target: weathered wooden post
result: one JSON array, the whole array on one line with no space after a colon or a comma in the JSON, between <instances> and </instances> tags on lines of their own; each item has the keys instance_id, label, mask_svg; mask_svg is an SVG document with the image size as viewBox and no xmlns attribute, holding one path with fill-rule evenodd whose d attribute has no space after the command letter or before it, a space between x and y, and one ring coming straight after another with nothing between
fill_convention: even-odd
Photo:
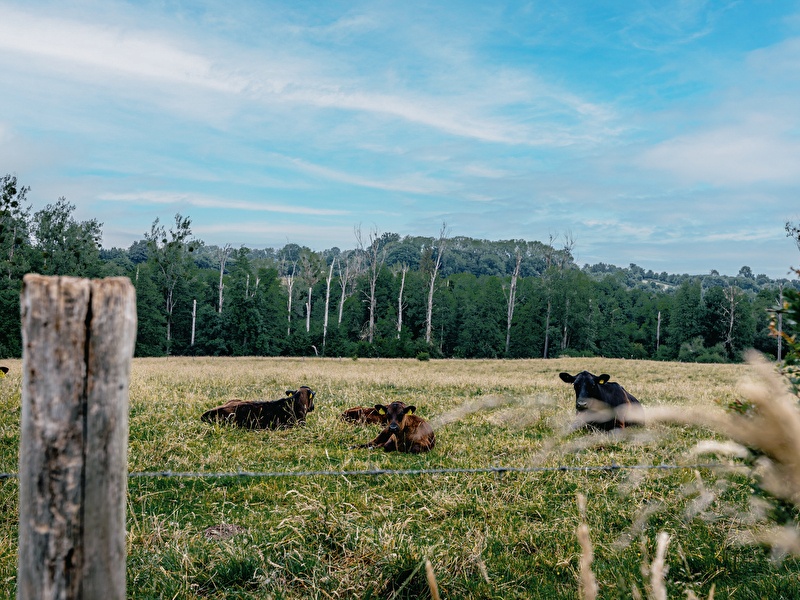
<instances>
[{"instance_id":1,"label":"weathered wooden post","mask_svg":"<svg viewBox=\"0 0 800 600\"><path fill-rule=\"evenodd\" d=\"M111 599L125 599L125 516L127 485L128 383L136 332L135 290L127 278L93 280L28 274L24 279L21 301L23 360L21 437L19 461L19 524L18 599Z\"/></svg>"}]
</instances>

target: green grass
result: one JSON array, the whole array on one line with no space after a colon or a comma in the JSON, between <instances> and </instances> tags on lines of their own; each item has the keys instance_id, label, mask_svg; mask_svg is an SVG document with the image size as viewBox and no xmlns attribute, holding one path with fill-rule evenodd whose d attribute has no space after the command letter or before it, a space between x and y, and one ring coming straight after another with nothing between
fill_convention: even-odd
<instances>
[{"instance_id":1,"label":"green grass","mask_svg":"<svg viewBox=\"0 0 800 600\"><path fill-rule=\"evenodd\" d=\"M743 475L692 469L583 471L503 473L257 478L130 478L128 501L128 597L133 598L358 598L430 598L423 561L431 560L442 598L578 598L580 547L575 533L580 520L576 494L588 497L587 516L601 598L632 598L634 587L647 591L641 563L653 559L657 532L669 532L667 589L671 598L685 598L688 589L705 598L714 584L717 598L800 598L798 560L771 561L769 549L742 543L743 535L769 524L751 509L751 481ZM710 431L692 427L651 424L625 438L564 432L575 405L572 389L557 378L559 370L608 372L647 406L725 406L737 397L736 384L750 367L584 359L512 361L169 358L134 360L131 382L129 471L298 471L558 466L629 465L696 462L688 453L697 441L714 437ZM375 437L379 428L346 424L337 418L346 407L396 400L417 404L419 414L436 424L437 447L428 454L414 456L347 448ZM202 411L234 397L272 399L304 383L317 390L316 407L305 427L282 431L247 431L199 422ZM13 370L0 384L0 472L16 472L19 440L20 362L6 361ZM14 479L0 482L0 597L14 598L18 484ZM240 525L245 530L227 539L207 539L204 529L224 523Z\"/></svg>"}]
</instances>

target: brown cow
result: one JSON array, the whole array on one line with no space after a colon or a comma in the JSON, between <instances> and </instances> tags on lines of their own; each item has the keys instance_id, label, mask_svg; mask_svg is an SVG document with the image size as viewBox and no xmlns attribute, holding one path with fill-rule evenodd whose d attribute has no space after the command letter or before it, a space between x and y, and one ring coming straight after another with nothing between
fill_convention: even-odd
<instances>
[{"instance_id":1,"label":"brown cow","mask_svg":"<svg viewBox=\"0 0 800 600\"><path fill-rule=\"evenodd\" d=\"M286 390L286 398L270 401L246 401L235 399L229 401L225 404L208 410L201 416L201 420L208 422L222 421L232 423L238 426L253 429L267 429L288 428L297 424L304 425L307 413L314 411L314 402L315 392L307 386L302 386L297 390Z\"/></svg>"},{"instance_id":2,"label":"brown cow","mask_svg":"<svg viewBox=\"0 0 800 600\"><path fill-rule=\"evenodd\" d=\"M413 453L427 452L435 446L435 436L431 425L423 419L413 414L417 408L413 405L407 406L401 402L393 402L387 406L381 405L374 405L379 414L385 414L388 424L376 438L367 443L355 447L362 448L383 447L384 451L389 452L393 451Z\"/></svg>"},{"instance_id":3,"label":"brown cow","mask_svg":"<svg viewBox=\"0 0 800 600\"><path fill-rule=\"evenodd\" d=\"M363 424L386 424L388 420L386 412L382 414L374 407L369 407L357 406L346 410L341 414L341 419L345 421Z\"/></svg>"}]
</instances>

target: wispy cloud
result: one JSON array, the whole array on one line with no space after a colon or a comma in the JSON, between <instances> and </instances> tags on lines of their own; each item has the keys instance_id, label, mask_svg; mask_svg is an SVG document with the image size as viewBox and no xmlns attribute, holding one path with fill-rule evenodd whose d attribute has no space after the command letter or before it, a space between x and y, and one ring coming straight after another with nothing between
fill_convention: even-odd
<instances>
[{"instance_id":1,"label":"wispy cloud","mask_svg":"<svg viewBox=\"0 0 800 600\"><path fill-rule=\"evenodd\" d=\"M414 174L406 179L392 179L384 180L367 178L316 164L297 158L289 158L289 162L303 172L332 181L345 183L356 186L387 191L393 191L424 195L443 193L449 189L448 185L440 180L430 179Z\"/></svg>"},{"instance_id":2,"label":"wispy cloud","mask_svg":"<svg viewBox=\"0 0 800 600\"><path fill-rule=\"evenodd\" d=\"M81 68L97 68L139 78L145 78L233 93L241 91L246 85L245 81L229 74L216 73L212 62L204 56L181 49L175 43L152 32L133 30L106 24L102 25L48 17L39 14L6 8L0 21L0 48L7 52L20 53L40 57L51 63L53 70L61 70L72 65Z\"/></svg>"},{"instance_id":3,"label":"wispy cloud","mask_svg":"<svg viewBox=\"0 0 800 600\"><path fill-rule=\"evenodd\" d=\"M100 200L126 203L164 205L190 206L209 209L223 209L235 211L266 212L296 215L339 216L350 214L349 210L342 210L286 204L276 204L267 202L242 201L229 198L220 198L206 197L190 193L149 191L138 193L106 193L98 195Z\"/></svg>"}]
</instances>

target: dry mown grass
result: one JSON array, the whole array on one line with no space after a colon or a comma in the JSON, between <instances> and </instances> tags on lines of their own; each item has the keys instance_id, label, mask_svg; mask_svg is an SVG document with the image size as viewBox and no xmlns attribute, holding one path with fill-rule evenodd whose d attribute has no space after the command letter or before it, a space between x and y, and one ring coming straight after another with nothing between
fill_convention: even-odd
<instances>
[{"instance_id":1,"label":"dry mown grass","mask_svg":"<svg viewBox=\"0 0 800 600\"><path fill-rule=\"evenodd\" d=\"M600 598L654 596L662 588L641 573L643 564L660 570L665 595L708 597L715 585L717 597L793 597L800 589L794 558L775 564L760 546L744 546L770 529L764 511L754 513L748 477L740 469L731 474L706 469L669 471L637 469L608 472L545 472L493 474L196 479L133 478L129 483L129 597L242 598L402 598L432 597L451 598L562 598L592 594L587 561ZM609 373L650 408L689 407L714 414L741 397L740 380L756 371L749 365L704 365L599 359L501 361L250 358L135 359L131 379L129 471L293 471L609 465L643 465L696 462L695 444L715 436L712 423L667 425L655 421L622 437L567 431L575 403L572 388L558 380L558 371ZM344 424L337 418L344 408L396 400L416 404L418 413L436 424L437 446L432 452L418 457L347 448L374 436L377 428ZM254 432L200 423L202 411L232 398L273 399L304 383L317 390L316 407L306 427L283 431ZM10 360L11 375L1 383L0 471L16 471L19 363ZM0 529L0 577L13 583L16 530L7 524ZM4 513L15 516L15 482L0 483ZM578 492L587 499L584 512L575 505ZM669 545L656 539L661 531L669 533ZM582 522L585 526L584 540L575 535Z\"/></svg>"}]
</instances>

